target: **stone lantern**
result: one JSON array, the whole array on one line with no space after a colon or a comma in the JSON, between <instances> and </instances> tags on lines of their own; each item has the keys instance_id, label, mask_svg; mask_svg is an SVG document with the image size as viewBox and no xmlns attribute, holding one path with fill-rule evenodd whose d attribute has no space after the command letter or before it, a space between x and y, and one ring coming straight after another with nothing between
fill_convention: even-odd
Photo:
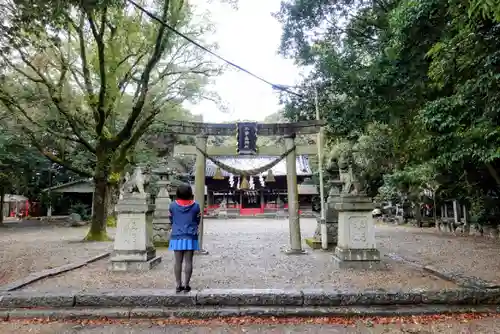
<instances>
[{"instance_id":1,"label":"stone lantern","mask_svg":"<svg viewBox=\"0 0 500 334\"><path fill-rule=\"evenodd\" d=\"M172 171L168 168L162 167L151 171L159 177L158 183L159 191L155 200L155 209L153 221L153 244L157 247L168 247L171 230L171 222L169 216L169 208L171 203L170 192L172 189L172 181L171 183Z\"/></svg>"}]
</instances>

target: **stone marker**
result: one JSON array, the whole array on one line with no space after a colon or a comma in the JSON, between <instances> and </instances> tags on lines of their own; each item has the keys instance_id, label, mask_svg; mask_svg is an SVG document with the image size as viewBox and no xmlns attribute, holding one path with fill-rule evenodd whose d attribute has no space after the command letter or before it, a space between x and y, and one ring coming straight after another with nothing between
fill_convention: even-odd
<instances>
[{"instance_id":1,"label":"stone marker","mask_svg":"<svg viewBox=\"0 0 500 334\"><path fill-rule=\"evenodd\" d=\"M117 232L115 237L113 254L110 259L111 263L110 269L114 271L136 271L149 270L162 261L160 256L156 256L156 251L152 243L152 215L154 208L147 203L147 195L144 191L144 178L140 168L136 168L131 178L124 185L123 199L120 199L116 207L117 217Z\"/></svg>"},{"instance_id":2,"label":"stone marker","mask_svg":"<svg viewBox=\"0 0 500 334\"><path fill-rule=\"evenodd\" d=\"M152 172L159 176L158 185L160 188L155 201L155 205L154 218L152 224L153 233L152 237L153 243L155 247L168 247L170 238L171 228L171 222L169 216L169 209L171 202L169 193L172 187L170 179L170 169L157 169Z\"/></svg>"}]
</instances>

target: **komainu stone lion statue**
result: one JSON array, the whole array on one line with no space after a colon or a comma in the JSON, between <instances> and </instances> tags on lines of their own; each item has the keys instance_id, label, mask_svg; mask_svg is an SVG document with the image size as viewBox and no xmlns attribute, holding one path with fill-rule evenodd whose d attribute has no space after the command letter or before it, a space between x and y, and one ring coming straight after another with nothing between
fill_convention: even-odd
<instances>
[{"instance_id":1,"label":"komainu stone lion statue","mask_svg":"<svg viewBox=\"0 0 500 334\"><path fill-rule=\"evenodd\" d=\"M352 164L339 164L340 176L340 180L343 184L341 193L345 194L354 195L359 195L364 193L364 190L358 176L354 173Z\"/></svg>"},{"instance_id":2,"label":"komainu stone lion statue","mask_svg":"<svg viewBox=\"0 0 500 334\"><path fill-rule=\"evenodd\" d=\"M130 177L128 171L125 175L125 181L122 187L122 194L132 194L137 193L142 195L146 195L144 187L147 183L146 177L144 176L140 167L136 167Z\"/></svg>"},{"instance_id":3,"label":"komainu stone lion statue","mask_svg":"<svg viewBox=\"0 0 500 334\"><path fill-rule=\"evenodd\" d=\"M346 141L338 144L332 148L328 156L329 168L327 168L327 173L330 168L330 174L332 174L333 168L335 165L339 174L339 178L342 185L341 193L345 195L361 195L365 193L364 182L362 175L362 168L356 162L354 154L353 145L349 142Z\"/></svg>"}]
</instances>

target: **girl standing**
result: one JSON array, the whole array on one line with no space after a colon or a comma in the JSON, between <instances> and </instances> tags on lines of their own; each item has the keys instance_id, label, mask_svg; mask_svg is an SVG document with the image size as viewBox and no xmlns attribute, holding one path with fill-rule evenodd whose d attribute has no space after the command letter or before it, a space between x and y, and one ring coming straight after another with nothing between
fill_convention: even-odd
<instances>
[{"instance_id":1,"label":"girl standing","mask_svg":"<svg viewBox=\"0 0 500 334\"><path fill-rule=\"evenodd\" d=\"M201 218L201 213L199 204L194 201L191 185L187 184L182 184L177 188L176 195L176 200L172 202L169 209L170 213L170 219L172 223L172 228L169 246L169 250L173 250L175 262L174 271L176 282L176 293L183 291L188 292L191 290L190 284L193 268L193 261L194 251L199 250L198 237L198 228ZM185 278L184 285L182 285L181 275L183 261Z\"/></svg>"}]
</instances>

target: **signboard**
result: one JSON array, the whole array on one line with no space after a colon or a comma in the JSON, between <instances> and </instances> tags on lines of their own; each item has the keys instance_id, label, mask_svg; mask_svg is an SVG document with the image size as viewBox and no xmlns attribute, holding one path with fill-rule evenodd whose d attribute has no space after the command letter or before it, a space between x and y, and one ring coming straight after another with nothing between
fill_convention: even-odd
<instances>
[{"instance_id":1,"label":"signboard","mask_svg":"<svg viewBox=\"0 0 500 334\"><path fill-rule=\"evenodd\" d=\"M251 122L246 122L244 123L237 123L237 140L238 144L237 149L237 153L241 155L253 155L257 154L257 123Z\"/></svg>"}]
</instances>

